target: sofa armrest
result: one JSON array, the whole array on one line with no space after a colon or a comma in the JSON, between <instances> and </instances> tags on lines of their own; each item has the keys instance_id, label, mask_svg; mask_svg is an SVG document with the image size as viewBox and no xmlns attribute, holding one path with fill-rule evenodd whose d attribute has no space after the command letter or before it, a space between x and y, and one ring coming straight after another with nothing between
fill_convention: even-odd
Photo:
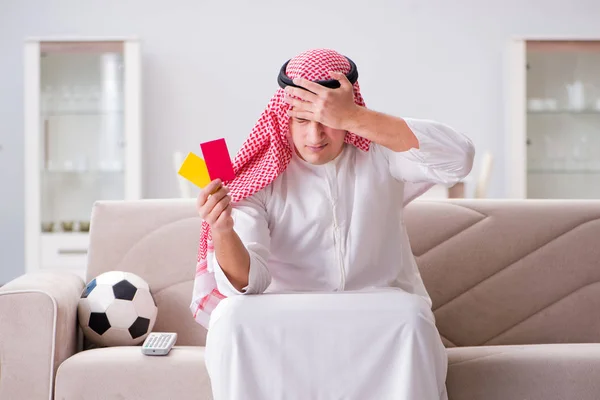
<instances>
[{"instance_id":1,"label":"sofa armrest","mask_svg":"<svg viewBox=\"0 0 600 400\"><path fill-rule=\"evenodd\" d=\"M0 399L52 399L55 373L61 363L77 351L77 304L85 284L80 277L71 273L48 272L27 274L19 277L0 288Z\"/></svg>"}]
</instances>

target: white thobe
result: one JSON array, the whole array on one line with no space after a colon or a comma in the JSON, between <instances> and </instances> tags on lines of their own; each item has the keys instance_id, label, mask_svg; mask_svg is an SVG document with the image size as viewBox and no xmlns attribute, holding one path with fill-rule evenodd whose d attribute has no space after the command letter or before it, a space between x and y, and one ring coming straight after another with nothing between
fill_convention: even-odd
<instances>
[{"instance_id":1,"label":"white thobe","mask_svg":"<svg viewBox=\"0 0 600 400\"><path fill-rule=\"evenodd\" d=\"M219 291L228 297L219 304L211 316L207 341L207 364L216 400L325 399L445 399L446 353L436 329L429 296L417 268L403 221L403 207L435 184L451 186L465 177L472 168L474 148L469 138L445 125L427 120L405 119L419 141L420 148L398 153L372 142L368 153L347 144L336 159L324 165L311 165L294 154L288 168L269 186L233 206L234 228L250 254L249 285L240 292L234 288L223 273L214 255L207 260L214 271ZM350 356L357 365L369 365L373 368L344 370ZM291 366L298 364L306 366L303 375ZM343 352L353 348L352 356Z\"/></svg>"}]
</instances>

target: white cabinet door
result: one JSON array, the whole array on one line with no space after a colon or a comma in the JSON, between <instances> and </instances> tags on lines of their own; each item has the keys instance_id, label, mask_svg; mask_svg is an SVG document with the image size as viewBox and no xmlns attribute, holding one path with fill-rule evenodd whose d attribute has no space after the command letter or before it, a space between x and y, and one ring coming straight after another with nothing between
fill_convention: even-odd
<instances>
[{"instance_id":1,"label":"white cabinet door","mask_svg":"<svg viewBox=\"0 0 600 400\"><path fill-rule=\"evenodd\" d=\"M541 39L529 40L519 39L511 41L506 59L507 72L505 101L507 138L507 157L506 168L509 197L519 198L564 199L600 199L600 40L549 40Z\"/></svg>"},{"instance_id":2,"label":"white cabinet door","mask_svg":"<svg viewBox=\"0 0 600 400\"><path fill-rule=\"evenodd\" d=\"M27 40L25 47L25 135L26 181L26 261L27 271L62 268L85 271L91 212L94 202L101 200L128 200L141 198L141 53L139 43L135 40L102 38L97 39L58 38Z\"/></svg>"}]
</instances>

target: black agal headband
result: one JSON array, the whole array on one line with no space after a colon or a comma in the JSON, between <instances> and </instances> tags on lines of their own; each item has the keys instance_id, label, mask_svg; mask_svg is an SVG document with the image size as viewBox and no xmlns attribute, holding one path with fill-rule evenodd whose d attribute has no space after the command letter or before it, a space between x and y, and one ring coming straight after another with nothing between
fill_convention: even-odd
<instances>
[{"instance_id":1,"label":"black agal headband","mask_svg":"<svg viewBox=\"0 0 600 400\"><path fill-rule=\"evenodd\" d=\"M286 74L286 69L288 64L290 61L289 59L282 67L279 73L277 80L278 84L281 88L285 88L286 86L301 87L294 84L292 80ZM352 85L358 80L358 73L356 65L352 60L347 57L345 57L348 61L350 65L350 71L345 75ZM329 88L339 88L340 84L338 80L332 79L328 80L319 80L313 81L316 83Z\"/></svg>"}]
</instances>

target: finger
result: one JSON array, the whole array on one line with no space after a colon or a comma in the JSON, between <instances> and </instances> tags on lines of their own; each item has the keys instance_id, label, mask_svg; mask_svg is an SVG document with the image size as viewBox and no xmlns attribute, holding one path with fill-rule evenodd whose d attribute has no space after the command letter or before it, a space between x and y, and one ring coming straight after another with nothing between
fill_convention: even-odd
<instances>
[{"instance_id":1,"label":"finger","mask_svg":"<svg viewBox=\"0 0 600 400\"><path fill-rule=\"evenodd\" d=\"M288 116L295 118L308 120L312 121L316 121L316 117L314 113L307 111L301 111L293 109L287 111Z\"/></svg>"},{"instance_id":2,"label":"finger","mask_svg":"<svg viewBox=\"0 0 600 400\"><path fill-rule=\"evenodd\" d=\"M213 205L209 208L207 207L205 211L204 219L209 225L213 225L215 223L219 216L222 211L223 210L218 208L220 208L219 204L224 201L229 201L231 200L225 200L231 198L228 196L224 196L221 200Z\"/></svg>"},{"instance_id":3,"label":"finger","mask_svg":"<svg viewBox=\"0 0 600 400\"><path fill-rule=\"evenodd\" d=\"M224 211L219 215L215 222L215 224L220 224L218 225L224 224L226 219L231 217L232 211L232 209L231 204L228 204Z\"/></svg>"},{"instance_id":4,"label":"finger","mask_svg":"<svg viewBox=\"0 0 600 400\"><path fill-rule=\"evenodd\" d=\"M219 201L229 193L229 188L223 187L213 194L208 196L208 198L205 203L201 208L201 212L200 215L205 219L212 211L212 210Z\"/></svg>"},{"instance_id":5,"label":"finger","mask_svg":"<svg viewBox=\"0 0 600 400\"><path fill-rule=\"evenodd\" d=\"M343 88L348 89L352 87L352 83L348 80L347 76L343 73L338 71L330 71L329 73L332 78L339 81L340 83L340 87Z\"/></svg>"},{"instance_id":6,"label":"finger","mask_svg":"<svg viewBox=\"0 0 600 400\"><path fill-rule=\"evenodd\" d=\"M213 193L208 196L208 199L206 205L212 208L213 207L224 197L229 193L229 188L225 187L221 187Z\"/></svg>"},{"instance_id":7,"label":"finger","mask_svg":"<svg viewBox=\"0 0 600 400\"><path fill-rule=\"evenodd\" d=\"M285 102L289 104L295 109L299 111L307 111L312 112L314 109L315 104L313 103L297 99L294 98L286 95L284 99Z\"/></svg>"},{"instance_id":8,"label":"finger","mask_svg":"<svg viewBox=\"0 0 600 400\"><path fill-rule=\"evenodd\" d=\"M323 86L309 80L302 78L294 78L293 81L294 84L303 88L307 90L316 96L321 95L331 89L329 89Z\"/></svg>"},{"instance_id":9,"label":"finger","mask_svg":"<svg viewBox=\"0 0 600 400\"><path fill-rule=\"evenodd\" d=\"M227 218L228 217L232 215L232 210L231 201L230 203L222 214L222 217L224 214Z\"/></svg>"},{"instance_id":10,"label":"finger","mask_svg":"<svg viewBox=\"0 0 600 400\"><path fill-rule=\"evenodd\" d=\"M314 102L318 99L318 95L309 91L299 88L291 86L286 86L285 91L288 95L296 97L304 101L309 102ZM307 81L305 82L309 82L311 81ZM319 86L321 85L316 85Z\"/></svg>"},{"instance_id":11,"label":"finger","mask_svg":"<svg viewBox=\"0 0 600 400\"><path fill-rule=\"evenodd\" d=\"M224 196L214 207L210 213L208 217L209 224L212 223L214 224L219 218L224 211L229 207L231 200L232 199L228 196Z\"/></svg>"},{"instance_id":12,"label":"finger","mask_svg":"<svg viewBox=\"0 0 600 400\"><path fill-rule=\"evenodd\" d=\"M197 202L199 206L203 206L206 202L209 196L220 188L223 182L219 179L217 179L212 181L200 191Z\"/></svg>"}]
</instances>

